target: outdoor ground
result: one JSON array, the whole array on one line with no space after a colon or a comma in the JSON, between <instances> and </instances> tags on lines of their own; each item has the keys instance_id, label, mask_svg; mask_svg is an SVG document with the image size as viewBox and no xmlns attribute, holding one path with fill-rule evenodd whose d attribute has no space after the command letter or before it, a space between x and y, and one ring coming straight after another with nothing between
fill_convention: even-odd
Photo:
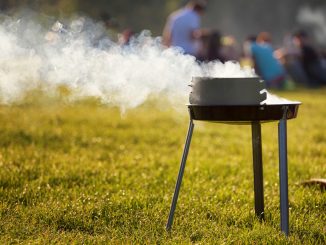
<instances>
[{"instance_id":1,"label":"outdoor ground","mask_svg":"<svg viewBox=\"0 0 326 245\"><path fill-rule=\"evenodd\" d=\"M182 244L186 243L219 244L241 243L326 244L326 193L315 187L303 187L300 183L311 178L326 178L326 90L303 90L277 93L282 96L304 102L296 119L288 122L289 199L290 205L290 235L287 239L279 230L279 196L277 122L262 125L265 198L265 221L261 223L254 216L253 180L250 126L237 126L208 123L196 123L195 130L176 211L174 225L170 234L164 230L177 175L188 123L186 109L182 112L169 108L161 108L165 103L154 100L121 116L118 109L102 105L91 100L72 104L37 97L17 106L0 106L0 244L19 243L45 244L54 243L155 244Z\"/></svg>"}]
</instances>

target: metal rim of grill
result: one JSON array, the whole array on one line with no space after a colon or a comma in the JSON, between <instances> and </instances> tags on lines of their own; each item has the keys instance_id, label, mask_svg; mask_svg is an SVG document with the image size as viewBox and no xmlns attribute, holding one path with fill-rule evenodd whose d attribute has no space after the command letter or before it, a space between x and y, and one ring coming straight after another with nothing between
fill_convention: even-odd
<instances>
[{"instance_id":1,"label":"metal rim of grill","mask_svg":"<svg viewBox=\"0 0 326 245\"><path fill-rule=\"evenodd\" d=\"M298 111L300 103L293 103L289 104L282 104L260 105L214 105L210 106L204 105L198 105L188 104L189 111L193 120L213 121L226 122L246 122L259 121L263 122L280 120L283 117L284 107L287 107L287 111L286 118L287 120L291 119L296 118Z\"/></svg>"}]
</instances>

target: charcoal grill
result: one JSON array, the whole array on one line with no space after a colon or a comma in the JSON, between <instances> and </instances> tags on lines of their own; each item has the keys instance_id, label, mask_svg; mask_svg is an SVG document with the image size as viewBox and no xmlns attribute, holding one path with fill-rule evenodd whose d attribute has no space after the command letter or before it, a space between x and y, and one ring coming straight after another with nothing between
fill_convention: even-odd
<instances>
[{"instance_id":1,"label":"charcoal grill","mask_svg":"<svg viewBox=\"0 0 326 245\"><path fill-rule=\"evenodd\" d=\"M232 105L229 101L223 104L223 101L213 105L199 104L187 104L190 118L189 126L178 175L169 215L166 227L167 231L171 230L178 197L184 172L193 132L196 120L200 121L215 122L233 124L251 124L252 138L253 165L254 177L254 187L255 213L261 220L264 219L264 205L263 182L262 142L261 137L261 123L278 121L279 166L280 192L280 201L281 231L288 235L289 233L289 218L288 195L287 138L287 120L296 118L300 102L292 102L280 104L262 104L258 99L255 104L241 104L238 102ZM262 86L257 84L257 87Z\"/></svg>"}]
</instances>

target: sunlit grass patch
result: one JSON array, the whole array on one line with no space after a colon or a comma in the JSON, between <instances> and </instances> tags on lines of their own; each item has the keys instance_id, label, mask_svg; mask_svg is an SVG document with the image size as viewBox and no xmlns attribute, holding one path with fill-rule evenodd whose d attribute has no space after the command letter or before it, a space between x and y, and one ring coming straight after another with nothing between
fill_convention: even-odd
<instances>
[{"instance_id":1,"label":"sunlit grass patch","mask_svg":"<svg viewBox=\"0 0 326 245\"><path fill-rule=\"evenodd\" d=\"M325 90L301 90L280 93L284 97L302 102L297 119L288 122L289 195L290 209L290 238L281 235L279 225L279 197L277 123L270 123L262 125L265 199L265 221L260 223L254 213L252 160L250 126L241 126L196 122L194 134L171 234L165 232L165 227L178 170L188 124L188 117L186 107L182 111L171 109L170 105L154 99L140 107L121 114L120 110L102 104L95 100L79 101L71 104L63 100L30 99L19 104L0 107L0 244L6 244L11 242L30 243L173 243L200 243L204 244L255 243L325 244L326 194L317 188L305 188L299 183L310 178L326 178L326 127Z\"/></svg>"}]
</instances>

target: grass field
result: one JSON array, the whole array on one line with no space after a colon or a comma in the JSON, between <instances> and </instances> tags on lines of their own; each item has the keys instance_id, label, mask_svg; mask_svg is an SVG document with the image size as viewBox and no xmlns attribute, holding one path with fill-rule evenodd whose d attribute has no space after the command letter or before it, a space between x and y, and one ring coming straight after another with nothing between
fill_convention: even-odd
<instances>
[{"instance_id":1,"label":"grass field","mask_svg":"<svg viewBox=\"0 0 326 245\"><path fill-rule=\"evenodd\" d=\"M265 221L261 223L254 216L254 201L250 126L237 126L197 122L176 212L173 229L170 234L164 231L177 174L188 124L188 113L160 107L160 102L153 100L121 116L119 110L90 101L67 104L61 101L30 100L18 105L0 107L0 244L23 243L41 244L56 243L92 244L96 243L111 244L184 244L190 243L213 244L274 244L326 244L326 193L315 187L303 187L299 182L313 178L326 178L326 90L302 90L279 93L279 95L304 102L297 118L288 122L289 195L290 209L290 235L287 239L279 230L279 196L277 122L262 125L265 199Z\"/></svg>"}]
</instances>

